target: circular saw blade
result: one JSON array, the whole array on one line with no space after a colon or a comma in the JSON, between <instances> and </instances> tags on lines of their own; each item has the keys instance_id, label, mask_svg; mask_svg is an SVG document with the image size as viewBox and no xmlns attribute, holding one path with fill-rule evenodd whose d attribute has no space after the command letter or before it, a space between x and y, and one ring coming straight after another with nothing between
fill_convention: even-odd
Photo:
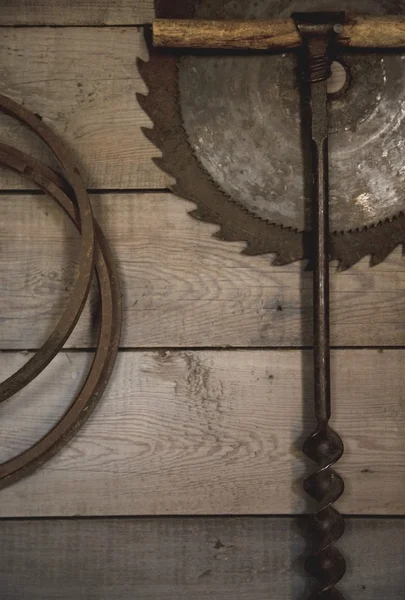
<instances>
[{"instance_id":1,"label":"circular saw blade","mask_svg":"<svg viewBox=\"0 0 405 600\"><path fill-rule=\"evenodd\" d=\"M154 52L151 48L151 60L147 63L140 62L140 70L149 89L149 95L138 98L156 126L145 133L164 154L158 165L176 178L175 192L199 205L193 216L221 225L220 238L247 241L246 253L276 252L279 264L310 256L311 203L305 192L305 150L300 129L300 99L295 55L189 55L181 57ZM346 93L330 103L331 199L332 257L340 260L343 267L349 266L368 253L374 256L374 262L379 262L402 240L405 172L402 156L405 111L402 107L405 99L405 62L401 56L350 53L340 58L350 72L351 81ZM168 0L157 0L157 17L208 18L262 18L285 17L295 10L336 10L336 2L241 1L237 3L211 0L176 2L175 11ZM405 2L359 0L337 8L370 14L401 13L405 7Z\"/></svg>"},{"instance_id":2,"label":"circular saw blade","mask_svg":"<svg viewBox=\"0 0 405 600\"><path fill-rule=\"evenodd\" d=\"M311 228L311 202L304 174L309 151L302 143L301 111L297 72L296 55L289 53L284 55L228 56L188 56L181 59L179 71L180 101L184 124L190 144L205 170L229 196L255 214L273 223L301 231ZM330 166L330 226L332 231L347 231L372 225L398 214L405 206L404 200L405 170L399 150L404 147L405 119L405 61L399 56L358 55L343 57L353 82L341 97L329 102L330 132L329 140Z\"/></svg>"}]
</instances>

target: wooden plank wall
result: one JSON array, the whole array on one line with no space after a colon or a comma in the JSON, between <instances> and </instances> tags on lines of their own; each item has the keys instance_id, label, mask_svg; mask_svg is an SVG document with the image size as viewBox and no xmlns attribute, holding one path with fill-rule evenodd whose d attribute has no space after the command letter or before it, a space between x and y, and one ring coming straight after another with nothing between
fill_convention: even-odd
<instances>
[{"instance_id":1,"label":"wooden plank wall","mask_svg":"<svg viewBox=\"0 0 405 600\"><path fill-rule=\"evenodd\" d=\"M313 426L311 369L311 276L300 264L273 268L270 256L252 258L241 255L243 243L224 244L213 237L217 227L195 221L187 214L194 206L167 192L171 180L151 162L158 152L143 136L140 128L151 124L136 102L136 92L147 92L136 70L136 57L147 58L141 25L153 19L152 0L3 0L0 9L0 90L41 115L75 153L92 196L93 207L117 258L123 286L124 322L121 349L115 373L98 411L73 442L40 472L0 493L0 598L55 600L119 598L155 599L304 600L308 586L301 566L305 547L295 515L311 509L301 493L301 481L311 467L299 451L303 440ZM404 355L405 337L405 270L399 249L381 266L370 269L366 258L343 275L332 265L332 315L334 426L343 434L347 452L339 466L348 488L338 507L351 516L342 546L348 558L348 575L343 588L348 599L395 600L403 596L405 445ZM77 235L52 203L4 170L0 174L1 367L2 379L17 369L40 344L64 307L77 262ZM91 362L98 299L94 288L90 302L65 350L36 382L0 410L0 461L12 457L44 433L62 415ZM0 116L0 138L55 164L35 138L7 117Z\"/></svg>"},{"instance_id":2,"label":"wooden plank wall","mask_svg":"<svg viewBox=\"0 0 405 600\"><path fill-rule=\"evenodd\" d=\"M302 523L294 523L292 519L252 518L182 518L105 520L15 521L0 522L2 564L6 565L0 580L4 599L59 600L69 598L76 600L132 600L136 598L151 600L265 600L307 600L309 585L301 575L305 544L302 537ZM347 600L382 600L402 598L405 582L402 557L405 551L404 520L370 519L350 519L342 546L350 559L348 576L341 588Z\"/></svg>"}]
</instances>

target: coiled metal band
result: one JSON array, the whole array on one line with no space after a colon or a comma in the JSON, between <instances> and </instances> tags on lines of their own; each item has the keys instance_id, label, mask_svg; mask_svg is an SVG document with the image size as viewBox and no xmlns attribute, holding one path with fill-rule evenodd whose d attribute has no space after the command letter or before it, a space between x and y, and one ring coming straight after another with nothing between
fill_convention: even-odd
<instances>
[{"instance_id":1,"label":"coiled metal band","mask_svg":"<svg viewBox=\"0 0 405 600\"><path fill-rule=\"evenodd\" d=\"M13 148L0 143L0 164L16 171L35 184L60 205L82 234L81 251L81 260L75 285L64 313L51 335L30 361L0 386L0 402L5 401L35 378L51 361L66 341L80 316L89 292L94 264L101 296L101 324L97 349L90 371L82 388L63 417L46 435L30 448L0 466L0 490L40 467L65 445L89 417L102 395L110 377L118 351L121 326L121 299L118 276L114 261L101 229L93 218L89 198L77 168L69 153L58 138L34 115L11 100L0 95L0 109L18 119L36 132L58 158L66 177L66 181L44 165L27 155ZM71 190L68 197L67 189Z\"/></svg>"}]
</instances>

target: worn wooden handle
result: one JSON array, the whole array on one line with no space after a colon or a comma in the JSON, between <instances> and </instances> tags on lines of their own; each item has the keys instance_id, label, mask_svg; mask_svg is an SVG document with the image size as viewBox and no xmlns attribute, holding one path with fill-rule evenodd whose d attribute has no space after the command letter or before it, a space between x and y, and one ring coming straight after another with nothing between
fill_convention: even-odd
<instances>
[{"instance_id":1,"label":"worn wooden handle","mask_svg":"<svg viewBox=\"0 0 405 600\"><path fill-rule=\"evenodd\" d=\"M301 46L302 40L293 19L265 21L217 21L156 19L153 23L153 33L154 45L158 47L216 49L248 49L252 50L291 49ZM337 38L340 45L348 47L367 48L405 48L405 17L400 16L378 17L365 17L360 16L349 18Z\"/></svg>"}]
</instances>

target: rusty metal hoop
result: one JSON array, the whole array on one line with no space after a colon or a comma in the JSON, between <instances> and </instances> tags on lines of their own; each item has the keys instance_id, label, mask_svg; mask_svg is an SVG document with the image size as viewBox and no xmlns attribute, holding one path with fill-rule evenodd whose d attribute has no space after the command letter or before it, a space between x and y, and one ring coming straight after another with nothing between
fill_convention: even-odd
<instances>
[{"instance_id":1,"label":"rusty metal hoop","mask_svg":"<svg viewBox=\"0 0 405 600\"><path fill-rule=\"evenodd\" d=\"M94 264L94 222L89 197L75 162L70 152L48 126L27 109L7 97L0 94L0 111L15 118L36 133L57 158L74 193L75 203L79 212L79 220L82 237L81 237L80 260L75 282L65 309L55 328L41 347L19 370L0 384L0 403L8 399L24 387L39 375L57 354L71 334L81 314L88 296L92 279ZM31 168L29 156L25 156L25 160L16 161L20 168L14 168L10 161L6 164L32 181L36 182L36 169ZM13 157L13 148L7 148L8 157ZM5 147L3 145L3 159Z\"/></svg>"},{"instance_id":2,"label":"rusty metal hoop","mask_svg":"<svg viewBox=\"0 0 405 600\"><path fill-rule=\"evenodd\" d=\"M95 266L101 297L101 323L97 350L91 367L85 382L67 412L52 429L35 444L15 457L0 465L0 489L7 487L35 470L57 453L73 436L88 419L104 391L112 371L118 351L121 326L121 297L117 270L106 240L98 224L94 220L95 242ZM0 164L21 173L28 179L35 182L39 187L59 204L80 232L82 224L77 213L75 201L69 198L63 190L64 181L50 169L29 156L13 148L0 144Z\"/></svg>"}]
</instances>

